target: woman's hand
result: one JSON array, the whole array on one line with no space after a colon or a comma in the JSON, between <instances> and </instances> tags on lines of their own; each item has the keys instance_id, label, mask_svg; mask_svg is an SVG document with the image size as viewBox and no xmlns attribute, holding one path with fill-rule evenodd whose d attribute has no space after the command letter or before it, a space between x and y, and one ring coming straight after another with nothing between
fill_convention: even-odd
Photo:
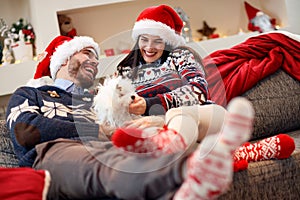
<instances>
[{"instance_id":1,"label":"woman's hand","mask_svg":"<svg viewBox=\"0 0 300 200\"><path fill-rule=\"evenodd\" d=\"M130 128L140 128L142 129L152 127L160 127L160 128L164 126L165 120L164 121L164 116L146 116L138 119L132 120L124 123L124 126Z\"/></svg>"},{"instance_id":2,"label":"woman's hand","mask_svg":"<svg viewBox=\"0 0 300 200\"><path fill-rule=\"evenodd\" d=\"M145 113L146 109L146 100L144 98L137 95L135 95L134 98L129 106L129 113L137 115L141 115Z\"/></svg>"}]
</instances>

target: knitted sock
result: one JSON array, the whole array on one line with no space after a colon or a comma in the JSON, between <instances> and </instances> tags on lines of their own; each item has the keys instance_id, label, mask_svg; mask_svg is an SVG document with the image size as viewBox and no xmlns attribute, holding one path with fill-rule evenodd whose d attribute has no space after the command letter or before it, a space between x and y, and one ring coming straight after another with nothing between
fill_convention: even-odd
<instances>
[{"instance_id":1,"label":"knitted sock","mask_svg":"<svg viewBox=\"0 0 300 200\"><path fill-rule=\"evenodd\" d=\"M248 161L246 160L234 160L233 165L233 171L236 172L246 170L248 167Z\"/></svg>"},{"instance_id":2,"label":"knitted sock","mask_svg":"<svg viewBox=\"0 0 300 200\"><path fill-rule=\"evenodd\" d=\"M257 142L252 144L248 142L244 144L235 151L234 158L235 161L246 160L249 162L265 160L274 159L283 159L287 158L291 155L295 148L295 144L293 138L285 134L278 134L278 135L263 139Z\"/></svg>"},{"instance_id":3,"label":"knitted sock","mask_svg":"<svg viewBox=\"0 0 300 200\"><path fill-rule=\"evenodd\" d=\"M154 156L158 156L164 153L168 153L166 154L178 152L183 150L186 148L186 144L182 136L172 129L169 129L166 125L162 128L154 128L149 131L141 129L133 128L120 128L116 130L111 139L114 145L115 146L129 152L138 153L142 153L149 154Z\"/></svg>"},{"instance_id":4,"label":"knitted sock","mask_svg":"<svg viewBox=\"0 0 300 200\"><path fill-rule=\"evenodd\" d=\"M219 134L206 136L195 152L187 159L187 176L182 185L176 193L174 197L174 200L212 199L217 197L227 189L232 181L233 169L233 150L243 143L250 137L252 124L254 113L252 106L245 98L234 98L228 107L228 114L224 123L224 127Z\"/></svg>"}]
</instances>

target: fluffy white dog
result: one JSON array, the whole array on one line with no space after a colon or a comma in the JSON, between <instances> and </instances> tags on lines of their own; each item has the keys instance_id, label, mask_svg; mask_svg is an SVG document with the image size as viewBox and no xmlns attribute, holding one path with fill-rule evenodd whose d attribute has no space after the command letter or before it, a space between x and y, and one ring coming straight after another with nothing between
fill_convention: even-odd
<instances>
[{"instance_id":1,"label":"fluffy white dog","mask_svg":"<svg viewBox=\"0 0 300 200\"><path fill-rule=\"evenodd\" d=\"M93 107L95 111L98 118L100 124L107 124L112 127L116 127L117 128L122 126L125 121L130 121L130 120L139 118L141 116L134 115L129 113L128 110L129 104L134 100L135 94L135 89L130 80L126 78L123 78L120 76L116 77L106 77L103 84L99 84L98 88L98 92L94 99Z\"/></svg>"}]
</instances>

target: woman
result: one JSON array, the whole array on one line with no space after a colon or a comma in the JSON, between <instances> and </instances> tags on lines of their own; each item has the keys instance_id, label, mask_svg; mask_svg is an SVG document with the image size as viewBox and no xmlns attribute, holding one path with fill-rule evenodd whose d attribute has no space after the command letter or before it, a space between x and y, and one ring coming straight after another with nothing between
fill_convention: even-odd
<instances>
[{"instance_id":1,"label":"woman","mask_svg":"<svg viewBox=\"0 0 300 200\"><path fill-rule=\"evenodd\" d=\"M132 32L132 37L136 42L133 49L118 65L118 71L120 75L129 77L136 88L137 95L130 105L129 110L130 113L141 115L158 115L165 114L165 122L169 129L175 130L181 137L181 146L192 145L196 140L199 142L207 135L220 133L227 114L227 111L222 107L211 102L209 98L207 84L205 77L205 71L202 64L200 56L193 50L185 45L184 38L180 35L183 25L182 21L174 9L166 5L159 5L146 8L139 15L134 25ZM238 149L235 155L235 161L245 160L246 155L257 155L255 146L264 147L265 151L260 151L260 159L278 158L279 154L288 157L292 151L286 149L291 145L293 150L293 141L285 136L276 137L277 141L272 147L261 144L268 143L265 139L254 144L253 148L242 146ZM172 139L165 140L165 138L172 138L174 134L162 129L163 136L156 135L154 140L159 144L165 147L172 143ZM116 141L120 142L119 146L128 146L124 138L130 138L130 134L133 130L124 130L119 130L115 134ZM127 124L140 128L145 128L145 117L140 120L136 120ZM147 124L160 124L153 117ZM145 146L141 145L141 149L135 148L134 152L145 151ZM266 156L268 151L278 152L273 155ZM270 141L274 139L274 136L266 140ZM286 143L283 141L289 141L287 145L279 145ZM242 131L240 137L244 137ZM154 149L151 145L148 149ZM252 158L246 161L253 161ZM250 126L246 129L250 131ZM122 139L117 138L118 135ZM131 145L128 149L132 149ZM178 147L178 140L176 144Z\"/></svg>"},{"instance_id":2,"label":"woman","mask_svg":"<svg viewBox=\"0 0 300 200\"><path fill-rule=\"evenodd\" d=\"M207 133L219 131L223 123L225 111L223 107L213 104L209 99L207 84L205 77L205 73L200 56L192 49L184 45L185 41L181 34L183 23L181 19L174 9L166 5L160 5L147 8L140 13L134 25L132 32L132 37L136 42L132 50L118 65L118 73L131 79L137 94L135 98L129 106L129 112L133 114L148 116L166 114L167 119L173 119L173 124L177 126L173 128L177 131L184 132L188 144L194 141L195 134L187 134L193 125L182 126L183 118L181 114L187 112L194 113L197 126L199 130L197 140L200 141ZM134 122L136 126L145 124L144 120ZM210 129L211 121L215 121L213 125ZM207 105L203 106L190 107L194 105ZM172 108L179 108L174 112ZM166 112L170 110L171 108L173 112ZM195 124L194 119L191 123ZM153 120L158 118L150 118ZM201 114L201 117L197 116Z\"/></svg>"},{"instance_id":3,"label":"woman","mask_svg":"<svg viewBox=\"0 0 300 200\"><path fill-rule=\"evenodd\" d=\"M118 68L119 74L130 78L135 86L138 95L134 102L130 105L130 112L135 114L150 115L156 115L165 114L166 111L172 108L201 104L202 105L211 103L208 96L207 84L203 67L200 56L190 48L183 46L185 43L184 38L180 35L183 25L182 21L174 9L166 5L162 5L147 8L140 13L134 26L132 32L132 36L136 42L130 53L119 63Z\"/></svg>"}]
</instances>

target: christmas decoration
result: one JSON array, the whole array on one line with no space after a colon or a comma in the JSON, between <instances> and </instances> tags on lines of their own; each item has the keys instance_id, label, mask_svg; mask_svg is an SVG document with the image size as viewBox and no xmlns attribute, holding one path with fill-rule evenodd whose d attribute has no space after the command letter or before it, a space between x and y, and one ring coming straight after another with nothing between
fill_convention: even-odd
<instances>
[{"instance_id":1,"label":"christmas decoration","mask_svg":"<svg viewBox=\"0 0 300 200\"><path fill-rule=\"evenodd\" d=\"M183 22L183 27L181 33L184 38L186 42L191 42L192 40L192 30L190 26L190 23L188 15L185 13L181 7L175 7L174 9L178 14L182 20Z\"/></svg>"},{"instance_id":2,"label":"christmas decoration","mask_svg":"<svg viewBox=\"0 0 300 200\"><path fill-rule=\"evenodd\" d=\"M253 31L265 32L269 31L276 30L275 23L276 25L276 19L274 18L272 18L263 12L252 6L249 3L245 2L244 3L245 7L249 21L248 26L248 30Z\"/></svg>"},{"instance_id":3,"label":"christmas decoration","mask_svg":"<svg viewBox=\"0 0 300 200\"><path fill-rule=\"evenodd\" d=\"M32 60L33 58L33 45L29 42L25 42L24 39L24 34L22 30L20 30L19 33L19 41L16 42L11 45L13 52L15 60L17 61L24 62L22 61Z\"/></svg>"},{"instance_id":4,"label":"christmas decoration","mask_svg":"<svg viewBox=\"0 0 300 200\"><path fill-rule=\"evenodd\" d=\"M13 56L13 54L12 50L11 45L13 42L13 37L14 37L12 33L10 32L8 27L4 20L5 19L0 18L0 29L1 37L3 37L5 38L4 41L2 53L2 57L1 61L2 65L5 65L13 63L15 60Z\"/></svg>"},{"instance_id":5,"label":"christmas decoration","mask_svg":"<svg viewBox=\"0 0 300 200\"><path fill-rule=\"evenodd\" d=\"M203 27L202 29L198 29L197 32L201 33L203 36L209 39L214 38L218 38L219 36L218 34L214 34L214 33L216 30L216 28L214 27L210 27L204 19L203 23Z\"/></svg>"},{"instance_id":6,"label":"christmas decoration","mask_svg":"<svg viewBox=\"0 0 300 200\"><path fill-rule=\"evenodd\" d=\"M21 18L15 23L13 23L11 29L10 27L10 31L13 36L13 40L15 43L23 39L26 42L30 42L33 46L34 48L35 39L35 35L34 30L31 24L29 23L25 23L24 19L22 18ZM24 38L19 38L22 37ZM21 35L20 33L21 31Z\"/></svg>"},{"instance_id":7,"label":"christmas decoration","mask_svg":"<svg viewBox=\"0 0 300 200\"><path fill-rule=\"evenodd\" d=\"M72 38L77 35L77 31L76 30L73 26L71 18L65 15L61 14L59 15L58 16L58 20L59 24L60 32L61 35L70 37Z\"/></svg>"},{"instance_id":8,"label":"christmas decoration","mask_svg":"<svg viewBox=\"0 0 300 200\"><path fill-rule=\"evenodd\" d=\"M16 23L13 23L11 28L9 28L6 24L2 18L1 21L0 27L1 27L0 31L2 37L5 37L4 44L3 55L3 60L2 60L4 65L13 63L17 61L21 62L27 60L31 60L35 54L35 48L34 44L35 40L35 33L34 33L32 25L29 23L24 23L24 21L21 17Z\"/></svg>"}]
</instances>

